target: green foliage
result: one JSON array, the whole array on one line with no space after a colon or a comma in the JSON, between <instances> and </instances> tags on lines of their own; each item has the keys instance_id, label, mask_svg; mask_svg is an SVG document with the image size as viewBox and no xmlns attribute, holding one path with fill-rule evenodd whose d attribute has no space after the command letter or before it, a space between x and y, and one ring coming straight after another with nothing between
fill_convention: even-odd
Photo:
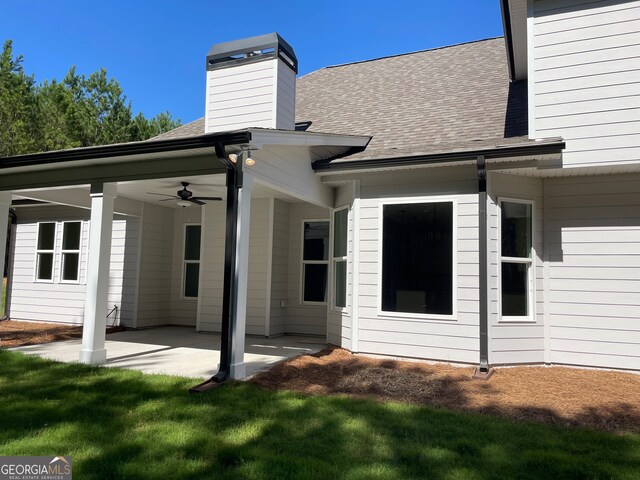
<instances>
[{"instance_id":1,"label":"green foliage","mask_svg":"<svg viewBox=\"0 0 640 480\"><path fill-rule=\"evenodd\" d=\"M229 384L204 394L190 395L186 389L200 380L158 375L146 375L136 371L57 363L0 349L0 452L4 455L72 455L74 478L99 479L121 478L250 479L426 479L437 480L464 479L637 479L640 471L640 436L632 433L617 435L594 431L517 422L494 417L398 403L357 400L346 397L310 397L288 392L269 392L244 383Z\"/></svg>"},{"instance_id":2,"label":"green foliage","mask_svg":"<svg viewBox=\"0 0 640 480\"><path fill-rule=\"evenodd\" d=\"M22 66L23 56L13 57L12 41L8 40L4 44L0 60L0 156L6 156L43 151L144 140L179 126L181 122L166 111L148 119L141 113L133 116L130 102L115 79L108 77L105 69L101 69L88 76L76 74L75 66L71 68L62 81L45 81L36 86L33 76L26 75Z\"/></svg>"}]
</instances>

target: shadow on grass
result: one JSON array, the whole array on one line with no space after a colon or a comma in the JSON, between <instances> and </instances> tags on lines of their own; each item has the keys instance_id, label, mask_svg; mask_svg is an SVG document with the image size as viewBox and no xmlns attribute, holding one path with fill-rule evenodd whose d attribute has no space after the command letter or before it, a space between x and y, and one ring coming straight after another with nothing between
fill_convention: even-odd
<instances>
[{"instance_id":1,"label":"shadow on grass","mask_svg":"<svg viewBox=\"0 0 640 480\"><path fill-rule=\"evenodd\" d=\"M384 403L340 397L310 397L287 392L272 392L247 384L230 384L200 396L185 393L194 380L164 376L146 376L138 372L50 362L12 352L0 352L0 449L3 455L72 455L77 478L226 478L241 479L334 478L357 479L386 478L445 479L544 478L636 478L640 468L640 437L631 434L617 435L579 429L565 429L398 403Z\"/></svg>"}]
</instances>

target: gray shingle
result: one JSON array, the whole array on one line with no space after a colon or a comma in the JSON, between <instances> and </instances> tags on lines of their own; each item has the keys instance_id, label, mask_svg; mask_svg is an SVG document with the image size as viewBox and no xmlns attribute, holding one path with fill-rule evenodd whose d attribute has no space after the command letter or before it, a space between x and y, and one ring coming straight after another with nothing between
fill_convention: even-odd
<instances>
[{"instance_id":1,"label":"gray shingle","mask_svg":"<svg viewBox=\"0 0 640 480\"><path fill-rule=\"evenodd\" d=\"M297 79L296 121L313 121L309 131L329 133L372 135L373 139L365 151L351 156L348 160L423 154L465 149L481 148L510 143L520 143L527 140L527 91L525 82L509 83L504 39L500 37L486 40L355 63L323 68ZM204 133L204 120L200 119L155 138L174 138Z\"/></svg>"}]
</instances>

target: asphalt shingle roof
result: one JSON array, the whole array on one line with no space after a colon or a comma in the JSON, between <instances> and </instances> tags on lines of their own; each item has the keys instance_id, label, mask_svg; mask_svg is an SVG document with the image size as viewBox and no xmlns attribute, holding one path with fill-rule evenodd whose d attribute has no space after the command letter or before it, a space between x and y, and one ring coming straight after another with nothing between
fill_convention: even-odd
<instances>
[{"instance_id":1,"label":"asphalt shingle roof","mask_svg":"<svg viewBox=\"0 0 640 480\"><path fill-rule=\"evenodd\" d=\"M496 145L527 142L527 88L524 82L510 83L504 39L502 37L354 63L324 68L297 78L296 121L313 121L309 131L328 133L371 135L373 139L365 151L349 156L349 160L418 155L470 149L490 148ZM199 119L156 138L176 138L204 134L204 119Z\"/></svg>"}]
</instances>

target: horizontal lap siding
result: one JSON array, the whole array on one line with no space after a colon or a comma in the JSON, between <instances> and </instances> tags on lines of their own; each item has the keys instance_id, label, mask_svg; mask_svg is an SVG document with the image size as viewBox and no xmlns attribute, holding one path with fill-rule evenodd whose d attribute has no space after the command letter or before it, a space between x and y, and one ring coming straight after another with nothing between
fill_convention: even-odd
<instances>
[{"instance_id":1,"label":"horizontal lap siding","mask_svg":"<svg viewBox=\"0 0 640 480\"><path fill-rule=\"evenodd\" d=\"M454 168L434 169L389 173L383 177L371 175L361 177L359 279L359 351L369 353L471 363L478 361L478 266L477 184L475 170L471 168ZM453 320L441 320L417 318L402 318L380 313L379 278L381 268L379 264L380 212L381 199L390 198L431 197L429 196L452 196L457 203L456 279L457 314Z\"/></svg>"},{"instance_id":2,"label":"horizontal lap siding","mask_svg":"<svg viewBox=\"0 0 640 480\"><path fill-rule=\"evenodd\" d=\"M206 128L208 132L232 130L249 126L271 128L275 128L274 107L274 100L277 61L273 60L241 65L207 72L206 117Z\"/></svg>"},{"instance_id":3,"label":"horizontal lap siding","mask_svg":"<svg viewBox=\"0 0 640 480\"><path fill-rule=\"evenodd\" d=\"M559 3L552 0L539 0L534 2L535 23L534 28L534 56L535 128L537 137L561 136L568 142L563 158L564 166L582 166L592 164L613 164L623 162L637 161L640 157L640 55L637 47L640 43L640 2L568 0Z\"/></svg>"},{"instance_id":4,"label":"horizontal lap siding","mask_svg":"<svg viewBox=\"0 0 640 480\"><path fill-rule=\"evenodd\" d=\"M269 332L270 336L283 334L286 330L287 315L288 281L289 257L289 237L290 239L289 212L290 208L289 204L275 198L274 203L274 223L273 227L271 289L270 325ZM286 306L281 306L284 301Z\"/></svg>"},{"instance_id":5,"label":"horizontal lap siding","mask_svg":"<svg viewBox=\"0 0 640 480\"><path fill-rule=\"evenodd\" d=\"M12 267L10 303L10 315L12 319L74 323L82 323L84 319L84 303L85 299L90 217L90 210L62 206L50 206L46 207L33 207L18 209L18 222L16 226L14 255ZM129 217L115 216L113 222L112 245L110 268L107 315L116 304L119 309L118 320L125 324L131 324L133 313L132 297L123 294L123 289L136 281L127 267L129 250L126 241L126 233ZM81 248L79 283L60 283L61 268L62 221L83 221ZM54 255L54 281L47 283L34 281L37 235L37 222L57 221L56 236L56 249ZM117 320L113 317L108 317L109 324Z\"/></svg>"},{"instance_id":6,"label":"horizontal lap siding","mask_svg":"<svg viewBox=\"0 0 640 480\"><path fill-rule=\"evenodd\" d=\"M145 202L144 207L141 231L142 235L140 254L140 274L138 294L138 307L137 328L167 324L170 323L172 263L173 253L173 237L175 225L172 210Z\"/></svg>"},{"instance_id":7,"label":"horizontal lap siding","mask_svg":"<svg viewBox=\"0 0 640 480\"><path fill-rule=\"evenodd\" d=\"M490 200L488 208L490 241L489 249L490 253L490 364L540 363L544 361L544 306L543 242L544 238L543 225L543 192L541 179L495 173L490 173ZM534 248L536 252L534 263L535 284L534 291L535 318L533 322L521 324L501 322L500 315L500 302L499 277L500 273L499 256L500 251L499 236L500 222L498 204L499 200L505 198L534 201Z\"/></svg>"},{"instance_id":8,"label":"horizontal lap siding","mask_svg":"<svg viewBox=\"0 0 640 480\"><path fill-rule=\"evenodd\" d=\"M225 231L226 217L224 202L211 202L204 206L204 214L202 238L200 309L198 324L198 330L216 332L221 330L222 298L224 266ZM251 207L249 246L249 261L246 324L246 333L253 335L264 335L266 303L268 232L268 203L261 199L253 199Z\"/></svg>"},{"instance_id":9,"label":"horizontal lap siding","mask_svg":"<svg viewBox=\"0 0 640 480\"><path fill-rule=\"evenodd\" d=\"M327 305L311 305L302 303L301 286L301 269L303 220L319 220L324 219L329 220L329 210L304 203L290 204L289 217L289 258L287 316L286 332L294 334L315 335L325 336L327 332Z\"/></svg>"},{"instance_id":10,"label":"horizontal lap siding","mask_svg":"<svg viewBox=\"0 0 640 480\"><path fill-rule=\"evenodd\" d=\"M545 189L549 230L550 282L549 309L551 362L563 363L604 367L640 369L640 175L545 179Z\"/></svg>"}]
</instances>

